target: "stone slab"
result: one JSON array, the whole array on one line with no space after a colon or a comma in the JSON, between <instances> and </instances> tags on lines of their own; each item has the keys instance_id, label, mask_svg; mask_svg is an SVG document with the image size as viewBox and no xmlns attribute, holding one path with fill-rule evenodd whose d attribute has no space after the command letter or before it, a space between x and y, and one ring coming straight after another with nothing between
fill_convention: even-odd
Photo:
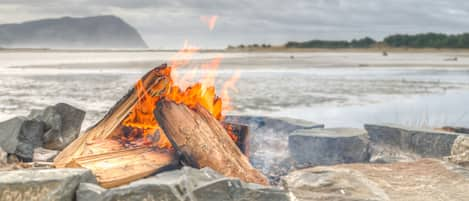
<instances>
[{"instance_id":1,"label":"stone slab","mask_svg":"<svg viewBox=\"0 0 469 201\"><path fill-rule=\"evenodd\" d=\"M460 167L440 160L430 159L423 159L412 162L401 162L389 164L347 164L332 166L323 166L294 171L287 176L283 178L286 188L291 191L298 201L333 200L345 201L356 200L374 200L411 201L469 200L469 195L466 190L469 189L469 170Z\"/></svg>"},{"instance_id":2,"label":"stone slab","mask_svg":"<svg viewBox=\"0 0 469 201\"><path fill-rule=\"evenodd\" d=\"M301 129L294 132L288 137L289 150L292 157L296 162L298 167L305 167L321 165L331 165L345 163L364 162L368 160L368 140L367 133L364 129L346 128L329 128L325 129Z\"/></svg>"},{"instance_id":3,"label":"stone slab","mask_svg":"<svg viewBox=\"0 0 469 201\"><path fill-rule=\"evenodd\" d=\"M92 183L96 183L96 179L92 174L90 170L82 169L47 169L43 170L25 169L26 170L4 171L0 171L0 193L2 200L17 200L40 201L48 200L49 201L73 201L75 197L75 193L80 183L85 182Z\"/></svg>"},{"instance_id":4,"label":"stone slab","mask_svg":"<svg viewBox=\"0 0 469 201\"><path fill-rule=\"evenodd\" d=\"M289 199L287 192L279 189L251 184L247 184L237 179L227 178L208 168L198 169L187 167L183 167L182 169L160 173L152 177L140 180L127 185L111 189L105 189L93 184L81 184L77 192L77 201L86 201L90 200L101 201L108 201L112 200L127 201L139 200L156 201L235 201L256 200L265 201L269 200L276 201L288 201Z\"/></svg>"},{"instance_id":5,"label":"stone slab","mask_svg":"<svg viewBox=\"0 0 469 201\"><path fill-rule=\"evenodd\" d=\"M437 158L451 155L451 149L456 138L462 135L457 133L434 130L413 128L390 124L366 124L365 128L368 132L369 138L371 143L377 146L386 146L393 147L403 152L407 152L412 154L416 154L422 157L433 157Z\"/></svg>"}]
</instances>

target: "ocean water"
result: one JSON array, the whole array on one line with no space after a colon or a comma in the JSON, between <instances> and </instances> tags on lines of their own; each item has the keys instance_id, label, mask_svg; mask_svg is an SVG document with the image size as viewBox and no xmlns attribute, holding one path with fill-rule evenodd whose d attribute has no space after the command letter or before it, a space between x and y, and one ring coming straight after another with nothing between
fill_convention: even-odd
<instances>
[{"instance_id":1,"label":"ocean water","mask_svg":"<svg viewBox=\"0 0 469 201\"><path fill-rule=\"evenodd\" d=\"M437 54L433 53L413 55L403 53L384 57L376 53L202 53L194 56L191 66L196 66L214 57L223 57L222 63L217 73L217 89L236 72L240 72L240 78L237 83L237 93L231 92L233 110L225 112L229 114L284 116L304 119L324 124L328 127L361 127L366 123L396 123L421 127L436 127L448 125L461 126L469 126L469 63L466 59L466 55L458 55L461 59L456 63L447 63L444 58L454 56L447 53ZM19 115L27 115L31 109L40 109L59 102L64 102L86 110L84 129L99 120L114 103L122 97L143 74L153 67L170 60L174 56L175 52L0 52L0 121ZM190 67L181 68L181 72L188 72ZM199 70L200 75L206 73Z\"/></svg>"}]
</instances>

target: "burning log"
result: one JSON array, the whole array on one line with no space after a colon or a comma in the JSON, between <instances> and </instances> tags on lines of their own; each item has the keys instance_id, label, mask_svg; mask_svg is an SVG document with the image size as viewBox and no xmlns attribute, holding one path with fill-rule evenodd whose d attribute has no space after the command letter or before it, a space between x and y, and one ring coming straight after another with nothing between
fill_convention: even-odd
<instances>
[{"instance_id":1,"label":"burning log","mask_svg":"<svg viewBox=\"0 0 469 201\"><path fill-rule=\"evenodd\" d=\"M161 127L176 150L181 153L185 161L194 167L200 168L209 167L229 177L237 177L244 181L266 185L269 185L265 176L251 166L247 157L242 154L240 150L232 140L223 126L204 108L198 105L192 110L183 104L177 104L168 100L163 99L157 102L157 107L154 113Z\"/></svg>"},{"instance_id":2,"label":"burning log","mask_svg":"<svg viewBox=\"0 0 469 201\"><path fill-rule=\"evenodd\" d=\"M139 100L137 89L135 87L129 91L127 95L123 97L113 106L105 117L95 125L89 129L69 145L55 158L54 163L56 167L67 167L67 164L71 162L74 158L83 156L87 146L91 142L97 140L110 138L118 129L122 122L129 114L138 102ZM144 88L149 94L153 96L161 94L166 90L169 85L170 79L165 72L170 69L165 64L152 70L142 77L141 81Z\"/></svg>"}]
</instances>

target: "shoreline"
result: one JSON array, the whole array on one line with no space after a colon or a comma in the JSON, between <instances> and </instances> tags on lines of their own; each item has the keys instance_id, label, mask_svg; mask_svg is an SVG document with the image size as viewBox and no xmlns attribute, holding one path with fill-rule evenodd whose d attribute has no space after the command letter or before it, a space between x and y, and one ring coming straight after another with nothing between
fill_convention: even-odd
<instances>
[{"instance_id":1,"label":"shoreline","mask_svg":"<svg viewBox=\"0 0 469 201\"><path fill-rule=\"evenodd\" d=\"M436 68L454 69L469 68L469 50L441 50L424 49L417 51L410 50L388 51L386 56L377 49L309 49L299 52L292 49L288 51L236 51L202 52L194 54L191 61L191 65L199 65L215 58L222 58L220 69L286 69L343 68ZM32 50L28 49L16 50L8 50L0 51L0 68L5 69L126 69L147 69L165 63L169 63L176 52L149 50L151 51L135 50L122 50L116 51L112 50L100 51L92 50L67 52L66 50Z\"/></svg>"},{"instance_id":2,"label":"shoreline","mask_svg":"<svg viewBox=\"0 0 469 201\"><path fill-rule=\"evenodd\" d=\"M439 68L447 70L456 69L462 69L469 68L469 64L439 64L421 63L417 64L405 63L373 64L367 64L365 63L361 64L346 63L342 64L333 64L327 65L313 64L309 67L276 68L260 66L255 68L259 70L266 69L283 70L320 69L345 69L360 68L367 69L378 68L401 69L439 69ZM14 66L6 67L6 69L20 69L24 70L31 69L52 69L60 70L87 69L93 69L97 70L108 69L147 69L158 64L158 62L148 61L150 62L126 62L104 63L75 63L34 65ZM222 65L219 69L225 69L230 70L230 69L249 70L250 68L243 67L235 68L225 67ZM159 64L166 63L162 61Z\"/></svg>"},{"instance_id":3,"label":"shoreline","mask_svg":"<svg viewBox=\"0 0 469 201\"><path fill-rule=\"evenodd\" d=\"M250 52L301 52L299 53L306 52L304 53L313 52L311 53L318 52L328 52L328 53L332 52L343 53L341 52L348 53L381 53L384 51L390 53L394 52L397 53L469 53L469 48L463 49L465 48L295 48L275 47L270 48L247 48L241 49L237 48L231 49L225 49L224 52L243 52L241 53Z\"/></svg>"},{"instance_id":4,"label":"shoreline","mask_svg":"<svg viewBox=\"0 0 469 201\"><path fill-rule=\"evenodd\" d=\"M248 53L252 52L257 53L279 53L286 52L284 53L305 52L335 52L339 53L343 52L348 53L373 53L378 52L382 53L384 51L390 53L394 52L397 53L463 53L469 53L469 48L380 48L311 48L296 48L274 47L269 48L247 48L239 49L241 48L225 49L200 49L199 52L202 53ZM40 48L0 48L0 53L19 52L178 52L180 49L62 49Z\"/></svg>"}]
</instances>

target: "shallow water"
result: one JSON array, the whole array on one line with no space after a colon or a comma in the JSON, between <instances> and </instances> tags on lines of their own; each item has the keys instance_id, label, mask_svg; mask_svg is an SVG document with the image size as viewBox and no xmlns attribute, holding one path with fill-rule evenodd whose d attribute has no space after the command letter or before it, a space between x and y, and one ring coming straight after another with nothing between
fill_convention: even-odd
<instances>
[{"instance_id":1,"label":"shallow water","mask_svg":"<svg viewBox=\"0 0 469 201\"><path fill-rule=\"evenodd\" d=\"M413 60L412 67L407 67L400 64L395 67L360 67L353 61L369 59L377 63L392 66L396 61L382 58L376 54L367 54L359 55L350 53L336 54L324 53L323 56L331 59L332 67L324 67L328 61L314 53L302 53L290 60L291 53L277 53L273 54L257 53L223 54L224 59L218 74L217 86L230 77L236 69L241 71L241 77L237 85L239 92L232 95L234 110L229 113L240 114L284 116L301 118L325 124L329 127L345 126L360 127L365 123L397 123L415 126L433 127L447 125L469 126L469 68L462 67L454 68L450 66L438 67L425 67L427 60L420 55L421 62ZM175 53L87 53L47 53L44 57L37 53L0 53L0 100L0 121L19 115L27 115L30 110L61 102L65 102L86 110L87 114L84 127L90 126L96 121L134 84L137 79L152 67L168 59ZM218 55L214 53L197 55L197 59L206 59ZM410 55L400 55L409 60ZM415 67L416 63L424 67ZM436 55L443 58L447 55Z\"/></svg>"}]
</instances>

